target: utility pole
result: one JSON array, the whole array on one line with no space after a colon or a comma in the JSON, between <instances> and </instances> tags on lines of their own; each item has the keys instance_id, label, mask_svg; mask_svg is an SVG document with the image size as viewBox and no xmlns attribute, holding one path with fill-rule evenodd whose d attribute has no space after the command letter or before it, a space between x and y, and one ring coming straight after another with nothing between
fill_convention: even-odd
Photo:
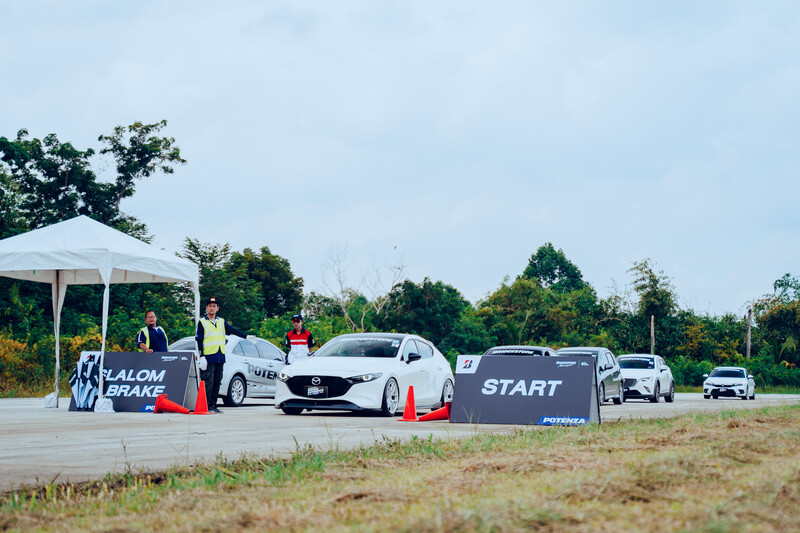
<instances>
[{"instance_id":1,"label":"utility pole","mask_svg":"<svg viewBox=\"0 0 800 533\"><path fill-rule=\"evenodd\" d=\"M651 339L651 346L650 353L653 354L655 353L654 348L655 344L654 323L654 315L651 315L650 333Z\"/></svg>"},{"instance_id":2,"label":"utility pole","mask_svg":"<svg viewBox=\"0 0 800 533\"><path fill-rule=\"evenodd\" d=\"M747 318L747 324L746 347L746 357L748 361L750 359L751 351L751 323L752 309L748 307Z\"/></svg>"}]
</instances>

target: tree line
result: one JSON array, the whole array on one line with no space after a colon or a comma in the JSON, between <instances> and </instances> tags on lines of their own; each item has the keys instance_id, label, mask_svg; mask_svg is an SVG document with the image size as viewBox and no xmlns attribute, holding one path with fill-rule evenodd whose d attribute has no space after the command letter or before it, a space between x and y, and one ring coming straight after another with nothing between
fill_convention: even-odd
<instances>
[{"instance_id":1,"label":"tree line","mask_svg":"<svg viewBox=\"0 0 800 533\"><path fill-rule=\"evenodd\" d=\"M787 274L750 302L753 311L752 358L745 361L747 317L728 313L716 317L681 308L672 282L649 258L634 262L629 269L629 283L601 299L562 250L547 242L533 252L526 266L478 303L469 302L452 284L427 278L417 282L404 278L402 263L381 267L389 280L382 285L379 273L367 289L349 284L342 275L343 255L332 254L326 266L334 281L318 292L304 292L304 280L293 272L289 260L271 252L268 246L238 251L226 243L207 243L187 237L177 254L199 265L201 295L216 295L223 303L224 316L238 326L279 344L288 327L291 314L302 310L308 327L322 343L341 333L356 331L393 331L415 333L432 340L453 362L456 354L479 354L495 344L530 344L554 347L585 345L609 347L615 354L650 352L650 320L654 316L656 351L671 364L678 384L699 385L703 374L717 364L746 365L763 385L800 386L800 357L796 344L800 322L800 278ZM166 120L151 125L138 122L97 137L101 147L81 150L51 134L40 141L21 129L13 140L0 136L0 239L84 214L140 239L151 241L145 222L121 211L122 200L134 196L136 184L143 179L171 174L177 166L186 163L174 138L161 136ZM17 394L42 390L52 380L54 343L50 286L0 277L0 293L5 298L0 329L0 394ZM193 334L193 296L188 286L160 284L120 285L112 286L107 344L109 350L131 350L146 309L155 309L171 340ZM101 287L73 285L67 291L61 326L64 379L81 351L100 348ZM114 163L114 179L101 181L95 168L110 158Z\"/></svg>"}]
</instances>

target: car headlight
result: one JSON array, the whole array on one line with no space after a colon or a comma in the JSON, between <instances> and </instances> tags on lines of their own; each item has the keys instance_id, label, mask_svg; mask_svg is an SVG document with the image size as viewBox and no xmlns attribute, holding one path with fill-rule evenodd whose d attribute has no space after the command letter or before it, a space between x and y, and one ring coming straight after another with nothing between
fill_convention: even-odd
<instances>
[{"instance_id":1,"label":"car headlight","mask_svg":"<svg viewBox=\"0 0 800 533\"><path fill-rule=\"evenodd\" d=\"M651 376L641 377L640 380L642 382L649 382L653 380L653 377Z\"/></svg>"},{"instance_id":2,"label":"car headlight","mask_svg":"<svg viewBox=\"0 0 800 533\"><path fill-rule=\"evenodd\" d=\"M347 377L347 381L353 384L363 383L375 380L382 376L382 372L375 372L377 373L372 373L355 376L348 378Z\"/></svg>"},{"instance_id":3,"label":"car headlight","mask_svg":"<svg viewBox=\"0 0 800 533\"><path fill-rule=\"evenodd\" d=\"M277 379L282 382L287 382L290 378L290 376L286 373L282 371L278 374Z\"/></svg>"}]
</instances>

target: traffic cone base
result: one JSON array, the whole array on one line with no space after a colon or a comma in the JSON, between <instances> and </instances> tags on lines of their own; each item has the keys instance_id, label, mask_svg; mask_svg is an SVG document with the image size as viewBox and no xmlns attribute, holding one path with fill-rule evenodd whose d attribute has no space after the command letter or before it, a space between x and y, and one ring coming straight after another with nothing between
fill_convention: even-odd
<instances>
[{"instance_id":1,"label":"traffic cone base","mask_svg":"<svg viewBox=\"0 0 800 533\"><path fill-rule=\"evenodd\" d=\"M444 407L441 408L419 417L418 421L449 420L452 402L446 402Z\"/></svg>"},{"instance_id":2,"label":"traffic cone base","mask_svg":"<svg viewBox=\"0 0 800 533\"><path fill-rule=\"evenodd\" d=\"M413 385L409 387L407 397L404 410L403 417L398 421L417 421L416 409L415 405Z\"/></svg>"},{"instance_id":3,"label":"traffic cone base","mask_svg":"<svg viewBox=\"0 0 800 533\"><path fill-rule=\"evenodd\" d=\"M201 380L198 389L198 393L195 408L191 414L202 415L211 414L208 409L207 403L207 399L204 381Z\"/></svg>"},{"instance_id":4,"label":"traffic cone base","mask_svg":"<svg viewBox=\"0 0 800 533\"><path fill-rule=\"evenodd\" d=\"M154 407L154 413L161 413L170 412L188 414L190 411L186 408L168 399L166 394L158 394Z\"/></svg>"}]
</instances>

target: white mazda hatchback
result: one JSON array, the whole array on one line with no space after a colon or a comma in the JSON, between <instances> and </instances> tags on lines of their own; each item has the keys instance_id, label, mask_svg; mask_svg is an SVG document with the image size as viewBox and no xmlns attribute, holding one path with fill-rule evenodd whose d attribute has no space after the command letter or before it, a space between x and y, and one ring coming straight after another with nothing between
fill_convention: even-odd
<instances>
[{"instance_id":1,"label":"white mazda hatchback","mask_svg":"<svg viewBox=\"0 0 800 533\"><path fill-rule=\"evenodd\" d=\"M323 410L378 411L385 416L394 416L405 407L409 387L413 386L416 409L437 408L452 400L454 388L454 377L449 363L432 343L416 335L389 333L357 333L341 335L329 341L311 356L285 366L278 376L276 387L275 406L287 414L296 415L305 410Z\"/></svg>"}]
</instances>

